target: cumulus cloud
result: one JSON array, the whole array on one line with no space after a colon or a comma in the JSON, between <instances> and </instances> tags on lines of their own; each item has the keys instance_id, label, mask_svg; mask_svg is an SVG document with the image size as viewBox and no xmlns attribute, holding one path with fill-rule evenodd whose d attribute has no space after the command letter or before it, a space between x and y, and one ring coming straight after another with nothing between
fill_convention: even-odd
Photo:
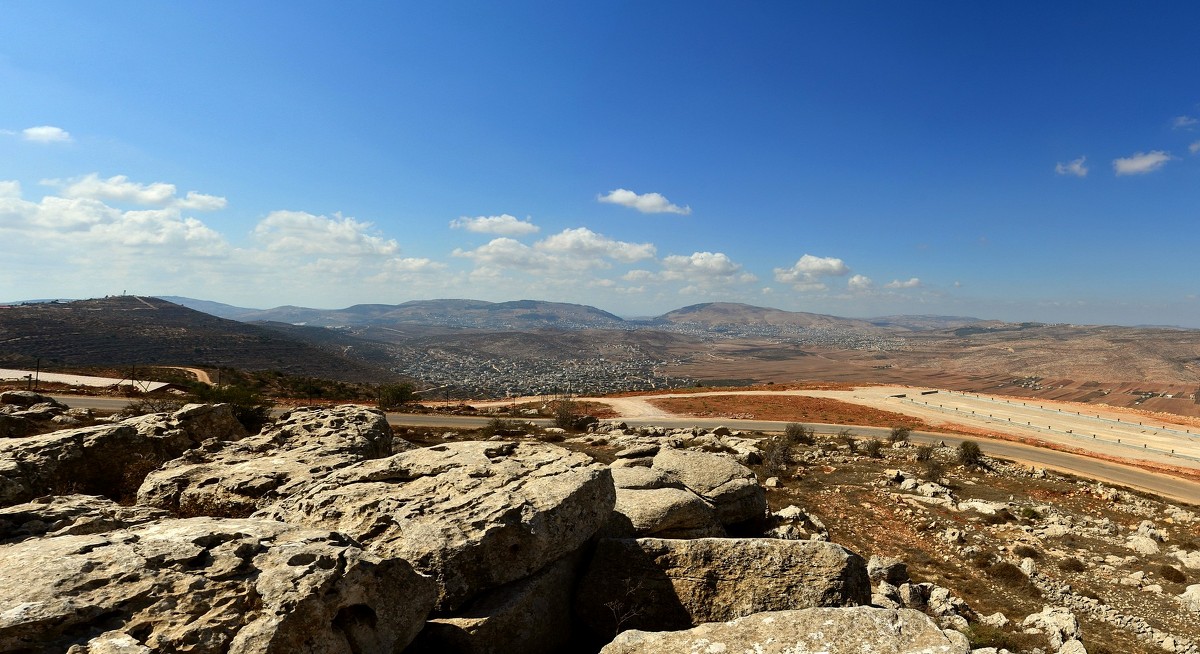
<instances>
[{"instance_id":1,"label":"cumulus cloud","mask_svg":"<svg viewBox=\"0 0 1200 654\"><path fill-rule=\"evenodd\" d=\"M1069 175L1079 177L1086 177L1089 170L1086 165L1086 157L1082 156L1067 163L1060 162L1056 164L1055 171L1058 175Z\"/></svg>"},{"instance_id":2,"label":"cumulus cloud","mask_svg":"<svg viewBox=\"0 0 1200 654\"><path fill-rule=\"evenodd\" d=\"M920 279L916 277L913 277L906 281L894 280L886 284L884 288L895 289L903 289L918 288L922 286Z\"/></svg>"},{"instance_id":3,"label":"cumulus cloud","mask_svg":"<svg viewBox=\"0 0 1200 654\"><path fill-rule=\"evenodd\" d=\"M450 227L454 229L464 229L471 232L495 234L506 236L515 236L531 234L539 231L539 227L535 225L528 220L522 221L511 215L503 214L498 216L460 217L450 222Z\"/></svg>"},{"instance_id":4,"label":"cumulus cloud","mask_svg":"<svg viewBox=\"0 0 1200 654\"><path fill-rule=\"evenodd\" d=\"M184 198L176 200L174 204L181 209L200 211L213 211L222 209L227 206L227 202L226 198L218 196L199 193L193 191L189 191Z\"/></svg>"},{"instance_id":5,"label":"cumulus cloud","mask_svg":"<svg viewBox=\"0 0 1200 654\"><path fill-rule=\"evenodd\" d=\"M58 127L45 125L32 127L22 130L22 136L27 141L42 143L63 143L72 141L71 135L65 130Z\"/></svg>"},{"instance_id":6,"label":"cumulus cloud","mask_svg":"<svg viewBox=\"0 0 1200 654\"><path fill-rule=\"evenodd\" d=\"M1146 174L1158 170L1173 157L1168 153L1163 151L1152 151L1147 153L1137 153L1129 157L1114 159L1112 163L1116 176Z\"/></svg>"},{"instance_id":7,"label":"cumulus cloud","mask_svg":"<svg viewBox=\"0 0 1200 654\"><path fill-rule=\"evenodd\" d=\"M564 230L537 243L533 246L542 251L566 257L587 259L609 258L619 262L628 263L650 258L656 255L656 247L649 243L633 243L615 240L594 232L583 227Z\"/></svg>"},{"instance_id":8,"label":"cumulus cloud","mask_svg":"<svg viewBox=\"0 0 1200 654\"><path fill-rule=\"evenodd\" d=\"M823 290L827 288L822 278L826 277L843 276L849 273L850 269L841 259L832 257L819 257L809 254L804 254L791 268L774 268L774 279L779 282L791 284L795 290L810 291Z\"/></svg>"},{"instance_id":9,"label":"cumulus cloud","mask_svg":"<svg viewBox=\"0 0 1200 654\"><path fill-rule=\"evenodd\" d=\"M362 222L338 213L331 217L299 211L276 211L271 213L254 228L253 235L268 251L308 257L314 255L334 255L340 258L355 257L389 257L397 255L400 249L396 241L373 233L373 225L369 222Z\"/></svg>"},{"instance_id":10,"label":"cumulus cloud","mask_svg":"<svg viewBox=\"0 0 1200 654\"><path fill-rule=\"evenodd\" d=\"M1191 129L1200 123L1200 122L1197 118L1185 115L1174 117L1172 124L1173 128L1178 129Z\"/></svg>"},{"instance_id":11,"label":"cumulus cloud","mask_svg":"<svg viewBox=\"0 0 1200 654\"><path fill-rule=\"evenodd\" d=\"M652 244L619 241L581 227L566 230L536 242L531 246L508 237L499 237L473 250L455 249L452 256L472 259L476 265L475 276L496 277L505 269L516 269L528 271L576 271L611 267L613 262L626 263L652 258L657 250Z\"/></svg>"},{"instance_id":12,"label":"cumulus cloud","mask_svg":"<svg viewBox=\"0 0 1200 654\"><path fill-rule=\"evenodd\" d=\"M107 178L101 178L96 172L81 177L64 180L55 179L43 180L41 184L60 187L63 197L149 206L174 206L180 209L198 211L211 211L226 208L227 200L223 197L190 191L182 198L176 197L177 189L174 184L159 182L145 184L132 181L125 175L117 175Z\"/></svg>"},{"instance_id":13,"label":"cumulus cloud","mask_svg":"<svg viewBox=\"0 0 1200 654\"><path fill-rule=\"evenodd\" d=\"M661 263L663 268L662 278L669 280L681 280L695 282L721 280L733 282L750 282L758 280L754 275L743 271L742 265L735 262L724 253L703 251L705 252L695 252L690 255L671 255L664 258Z\"/></svg>"},{"instance_id":14,"label":"cumulus cloud","mask_svg":"<svg viewBox=\"0 0 1200 654\"><path fill-rule=\"evenodd\" d=\"M870 291L873 287L873 281L868 277L860 274L856 274L849 278L847 285L851 291L860 292Z\"/></svg>"},{"instance_id":15,"label":"cumulus cloud","mask_svg":"<svg viewBox=\"0 0 1200 654\"><path fill-rule=\"evenodd\" d=\"M615 204L632 208L642 213L671 213L688 216L691 212L691 208L687 206L680 206L670 203L665 196L658 193L653 193L638 194L632 191L621 188L597 196L598 202Z\"/></svg>"},{"instance_id":16,"label":"cumulus cloud","mask_svg":"<svg viewBox=\"0 0 1200 654\"><path fill-rule=\"evenodd\" d=\"M1192 143L1189 147L1189 151L1193 154L1200 153L1200 140Z\"/></svg>"}]
</instances>

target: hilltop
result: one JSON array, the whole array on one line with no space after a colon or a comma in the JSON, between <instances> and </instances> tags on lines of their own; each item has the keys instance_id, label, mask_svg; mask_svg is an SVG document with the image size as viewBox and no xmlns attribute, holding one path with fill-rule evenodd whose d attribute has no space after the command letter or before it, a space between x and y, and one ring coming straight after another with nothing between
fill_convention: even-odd
<instances>
[{"instance_id":1,"label":"hilltop","mask_svg":"<svg viewBox=\"0 0 1200 654\"><path fill-rule=\"evenodd\" d=\"M334 353L272 329L220 318L156 298L122 296L99 299L9 306L0 309L0 362L11 367L29 367L40 357L43 367L184 365L208 367L230 367L246 370L276 370L287 373L350 381L378 381L395 377L387 369Z\"/></svg>"}]
</instances>

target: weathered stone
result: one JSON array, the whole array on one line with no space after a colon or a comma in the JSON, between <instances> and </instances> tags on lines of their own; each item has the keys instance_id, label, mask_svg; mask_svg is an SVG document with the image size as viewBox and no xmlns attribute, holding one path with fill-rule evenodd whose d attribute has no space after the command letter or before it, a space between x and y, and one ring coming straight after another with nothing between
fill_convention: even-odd
<instances>
[{"instance_id":1,"label":"weathered stone","mask_svg":"<svg viewBox=\"0 0 1200 654\"><path fill-rule=\"evenodd\" d=\"M753 472L741 464L721 456L701 452L664 448L654 457L653 468L663 471L674 476L686 487L702 497L713 506L719 521L725 526L766 518L767 508L764 489L760 486Z\"/></svg>"},{"instance_id":2,"label":"weathered stone","mask_svg":"<svg viewBox=\"0 0 1200 654\"><path fill-rule=\"evenodd\" d=\"M1185 609L1192 612L1200 613L1200 584L1194 584L1188 586L1185 591L1179 598Z\"/></svg>"},{"instance_id":3,"label":"weathered stone","mask_svg":"<svg viewBox=\"0 0 1200 654\"><path fill-rule=\"evenodd\" d=\"M1085 647L1081 641L1073 639L1064 643L1057 653L1058 654L1088 654Z\"/></svg>"},{"instance_id":4,"label":"weathered stone","mask_svg":"<svg viewBox=\"0 0 1200 654\"><path fill-rule=\"evenodd\" d=\"M199 653L248 653L396 651L417 633L434 601L433 583L401 561L377 561L336 533L299 529L274 521L197 518L164 521L101 534L59 536L0 546L0 651L63 651L72 645L87 647L79 651L183 651Z\"/></svg>"},{"instance_id":5,"label":"weathered stone","mask_svg":"<svg viewBox=\"0 0 1200 654\"><path fill-rule=\"evenodd\" d=\"M47 404L65 410L69 407L52 397L32 391L11 390L9 391L0 392L0 404L5 404L26 407L31 407L40 404Z\"/></svg>"},{"instance_id":6,"label":"weathered stone","mask_svg":"<svg viewBox=\"0 0 1200 654\"><path fill-rule=\"evenodd\" d=\"M462 654L505 654L509 652L521 652L525 654L548 654L561 651L571 637L571 599L581 557L573 554L530 576L486 593L452 616L432 618L404 654L456 652Z\"/></svg>"},{"instance_id":7,"label":"weathered stone","mask_svg":"<svg viewBox=\"0 0 1200 654\"><path fill-rule=\"evenodd\" d=\"M44 496L31 502L0 509L0 542L12 542L44 536L93 534L150 522L168 517L166 511L140 506L122 506L104 497L83 495Z\"/></svg>"},{"instance_id":8,"label":"weathered stone","mask_svg":"<svg viewBox=\"0 0 1200 654\"><path fill-rule=\"evenodd\" d=\"M138 503L163 508L186 515L206 515L224 517L243 517L288 495L333 471L370 458L390 456L393 446L393 437L383 413L367 407L346 405L337 407L307 407L293 410L255 436L209 448L191 451L187 456L171 461L147 477L138 492Z\"/></svg>"},{"instance_id":9,"label":"weathered stone","mask_svg":"<svg viewBox=\"0 0 1200 654\"><path fill-rule=\"evenodd\" d=\"M439 589L438 609L453 612L486 590L520 579L579 548L608 520L616 500L609 469L580 454L550 444L476 441L444 444L405 452L385 459L366 461L333 473L261 514L267 517L344 532L364 543L369 550L383 557L405 559L437 581Z\"/></svg>"},{"instance_id":10,"label":"weathered stone","mask_svg":"<svg viewBox=\"0 0 1200 654\"><path fill-rule=\"evenodd\" d=\"M604 531L604 536L620 538L644 536L655 536L663 538L696 538L725 536L725 531L712 508L697 495L688 490L673 488L664 488L637 490L617 488L616 501L612 518Z\"/></svg>"},{"instance_id":11,"label":"weathered stone","mask_svg":"<svg viewBox=\"0 0 1200 654\"><path fill-rule=\"evenodd\" d=\"M627 489L638 490L664 488L683 488L682 484L661 470L652 469L647 462L646 466L634 465L612 465L610 469L616 489Z\"/></svg>"},{"instance_id":12,"label":"weathered stone","mask_svg":"<svg viewBox=\"0 0 1200 654\"><path fill-rule=\"evenodd\" d=\"M117 423L59 431L18 439L0 440L0 505L20 503L41 495L68 493L97 494L119 499L132 496L146 474L208 438L239 438L246 432L209 432L206 427L221 419L213 416L225 415L232 419L228 405L192 405L172 415L154 414L133 418Z\"/></svg>"},{"instance_id":13,"label":"weathered stone","mask_svg":"<svg viewBox=\"0 0 1200 654\"><path fill-rule=\"evenodd\" d=\"M872 582L883 581L895 586L899 586L908 582L909 578L906 564L898 559L873 555L869 560L867 565L868 575Z\"/></svg>"},{"instance_id":14,"label":"weathered stone","mask_svg":"<svg viewBox=\"0 0 1200 654\"><path fill-rule=\"evenodd\" d=\"M576 602L576 613L595 633L613 633L617 616L631 613L621 626L652 630L685 628L699 623L726 620L759 612L825 606L864 605L870 603L870 587L863 558L836 544L813 541L792 541L773 539L719 539L673 540L648 538L644 539L601 539L582 579Z\"/></svg>"},{"instance_id":15,"label":"weathered stone","mask_svg":"<svg viewBox=\"0 0 1200 654\"><path fill-rule=\"evenodd\" d=\"M1147 555L1159 554L1160 550L1158 543L1152 538L1142 535L1135 535L1128 538L1126 544L1128 548L1140 554Z\"/></svg>"},{"instance_id":16,"label":"weathered stone","mask_svg":"<svg viewBox=\"0 0 1200 654\"><path fill-rule=\"evenodd\" d=\"M1081 638L1081 630L1077 618L1069 609L1062 607L1045 606L1040 613L1028 615L1022 622L1022 626L1027 628L1031 627L1039 629L1045 633L1053 649L1058 650L1067 641Z\"/></svg>"},{"instance_id":17,"label":"weathered stone","mask_svg":"<svg viewBox=\"0 0 1200 654\"><path fill-rule=\"evenodd\" d=\"M927 616L915 611L858 607L854 608L813 608L802 610L760 613L722 623L704 624L686 631L666 632L625 631L603 649L601 654L643 654L651 652L716 652L769 654L860 654L867 652L885 652L889 654L966 654L971 650L966 637L957 632L944 632Z\"/></svg>"}]
</instances>

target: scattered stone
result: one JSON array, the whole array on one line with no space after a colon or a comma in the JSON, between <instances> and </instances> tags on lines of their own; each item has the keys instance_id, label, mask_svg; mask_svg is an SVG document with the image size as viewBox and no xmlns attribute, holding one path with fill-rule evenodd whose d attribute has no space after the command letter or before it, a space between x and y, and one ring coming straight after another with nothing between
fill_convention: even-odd
<instances>
[{"instance_id":1,"label":"scattered stone","mask_svg":"<svg viewBox=\"0 0 1200 654\"><path fill-rule=\"evenodd\" d=\"M1069 609L1062 607L1045 606L1040 613L1028 615L1022 622L1022 626L1026 628L1037 628L1047 635L1053 649L1058 650L1062 647L1064 643L1073 639L1078 640L1082 635L1079 623L1076 617Z\"/></svg>"}]
</instances>

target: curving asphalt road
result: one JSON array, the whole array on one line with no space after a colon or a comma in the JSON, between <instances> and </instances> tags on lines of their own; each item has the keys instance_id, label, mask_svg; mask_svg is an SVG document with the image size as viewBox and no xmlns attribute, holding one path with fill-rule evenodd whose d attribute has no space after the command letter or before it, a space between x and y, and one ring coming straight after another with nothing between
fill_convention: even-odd
<instances>
[{"instance_id":1,"label":"curving asphalt road","mask_svg":"<svg viewBox=\"0 0 1200 654\"><path fill-rule=\"evenodd\" d=\"M971 437L980 444L985 454L1108 483L1139 489L1181 502L1200 505L1200 483L1094 458L1006 441ZM623 419L625 423L634 426L658 426L666 428L678 428L696 426L708 428L723 426L742 431L782 432L788 423L781 421L740 420L656 417L657 418ZM491 417L388 413L388 422L393 425L447 429L472 429L485 425ZM128 403L127 399L78 396L54 396L70 406L109 411L118 411ZM805 423L819 433L834 434L844 429L863 438L886 438L891 428ZM926 432L913 432L913 440L921 442L943 442L954 447L965 438ZM549 420L530 420L537 425L548 426L553 422Z\"/></svg>"}]
</instances>

